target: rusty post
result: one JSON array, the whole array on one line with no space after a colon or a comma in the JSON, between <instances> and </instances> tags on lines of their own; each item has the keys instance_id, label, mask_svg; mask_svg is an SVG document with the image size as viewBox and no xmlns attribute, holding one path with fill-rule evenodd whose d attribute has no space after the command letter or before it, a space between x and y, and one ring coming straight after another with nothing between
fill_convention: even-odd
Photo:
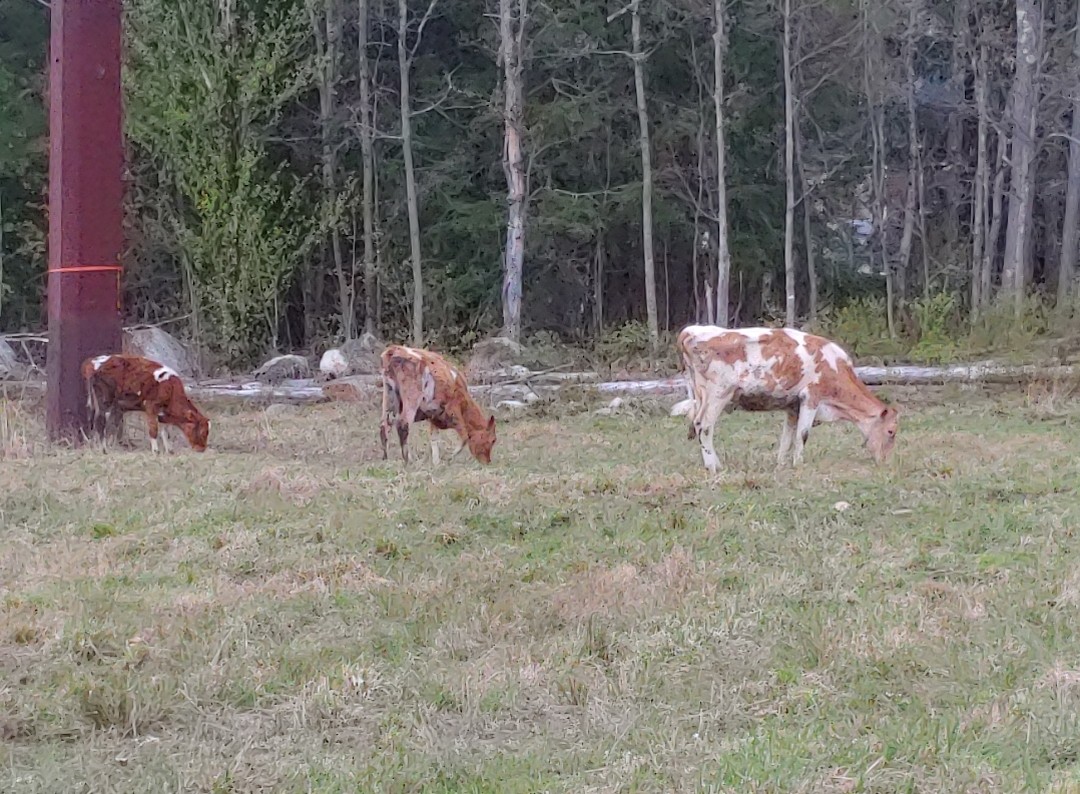
<instances>
[{"instance_id":1,"label":"rusty post","mask_svg":"<svg viewBox=\"0 0 1080 794\"><path fill-rule=\"evenodd\" d=\"M79 440L86 425L85 394L80 375L81 362L91 355L119 352L122 344L120 309L120 256L122 245L123 153L120 68L121 40L121 0L52 0L50 62L49 266L47 288L49 338L47 364L47 425L51 439Z\"/></svg>"}]
</instances>

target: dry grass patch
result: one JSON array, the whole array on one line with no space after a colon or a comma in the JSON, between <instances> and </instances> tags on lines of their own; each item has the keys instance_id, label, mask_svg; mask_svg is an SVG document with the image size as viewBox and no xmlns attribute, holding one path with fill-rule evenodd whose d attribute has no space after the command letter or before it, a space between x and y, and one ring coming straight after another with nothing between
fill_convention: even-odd
<instances>
[{"instance_id":1,"label":"dry grass patch","mask_svg":"<svg viewBox=\"0 0 1080 794\"><path fill-rule=\"evenodd\" d=\"M1080 496L1079 409L1065 396L1053 404L1061 423L1031 422L1021 396L991 404L966 393L930 408L908 403L896 461L878 469L864 455L856 433L816 430L801 471L774 471L777 418L732 413L717 428L729 470L710 480L680 418L562 413L502 422L493 465L484 468L465 457L439 467L379 459L376 410L366 403L268 411L213 407L211 451L152 457L147 449L47 448L36 409L19 407L17 456L0 456L0 517L9 531L0 552L0 791L65 792L82 783L101 791L449 792L616 791L1049 791L1080 755L1075 620L1080 597Z\"/></svg>"}]
</instances>

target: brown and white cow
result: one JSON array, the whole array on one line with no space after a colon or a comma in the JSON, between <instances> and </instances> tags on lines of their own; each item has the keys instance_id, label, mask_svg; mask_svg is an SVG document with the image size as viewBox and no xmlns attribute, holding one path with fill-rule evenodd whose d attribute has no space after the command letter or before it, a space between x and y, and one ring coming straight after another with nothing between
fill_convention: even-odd
<instances>
[{"instance_id":1,"label":"brown and white cow","mask_svg":"<svg viewBox=\"0 0 1080 794\"><path fill-rule=\"evenodd\" d=\"M87 391L87 403L92 428L103 437L109 424L119 429L122 413L140 411L145 414L153 452L158 453L158 424L177 425L182 431L193 449L199 452L206 451L210 422L188 398L183 383L175 371L155 361L134 355L116 354L89 358L83 364L81 370ZM165 452L169 453L168 434L162 434Z\"/></svg>"},{"instance_id":2,"label":"brown and white cow","mask_svg":"<svg viewBox=\"0 0 1080 794\"><path fill-rule=\"evenodd\" d=\"M474 457L483 464L490 464L492 447L496 441L494 416L487 418L470 395L465 377L440 356L429 351L391 344L381 355L383 387L382 417L380 431L383 459L387 459L387 440L392 415L396 415L396 426L404 461L408 462L407 443L410 425L428 420L433 463L439 464L439 452L435 434L437 430L453 429L461 439L461 445L450 458L456 457L466 445Z\"/></svg>"},{"instance_id":3,"label":"brown and white cow","mask_svg":"<svg viewBox=\"0 0 1080 794\"><path fill-rule=\"evenodd\" d=\"M680 332L677 343L687 374L689 398L672 409L672 415L687 414L690 418L689 438L698 437L705 467L714 474L720 464L713 445L713 429L722 412L734 407L752 411L786 411L786 416L778 452L778 464L783 465L794 441L793 464L800 464L810 428L819 422L850 421L858 427L876 463L884 462L892 452L898 427L898 410L883 403L856 376L851 358L841 347L825 338L790 329L753 328L729 329L713 326L690 325Z\"/></svg>"}]
</instances>

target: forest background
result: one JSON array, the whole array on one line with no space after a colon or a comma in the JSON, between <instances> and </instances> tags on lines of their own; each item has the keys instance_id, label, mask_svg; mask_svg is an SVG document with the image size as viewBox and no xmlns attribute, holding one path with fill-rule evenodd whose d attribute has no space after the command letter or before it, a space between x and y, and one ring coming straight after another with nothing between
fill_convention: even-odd
<instances>
[{"instance_id":1,"label":"forest background","mask_svg":"<svg viewBox=\"0 0 1080 794\"><path fill-rule=\"evenodd\" d=\"M284 349L314 352L364 332L459 351L496 332L538 347L566 345L614 353L653 349L686 322L796 325L834 335L857 354L887 360L944 361L1068 335L1077 324L1076 276L1080 226L1080 33L1074 0L607 0L126 0L124 81L128 164L123 289L127 323L167 323L219 366L241 367ZM0 333L42 329L46 234L48 6L40 0L0 1Z\"/></svg>"}]
</instances>

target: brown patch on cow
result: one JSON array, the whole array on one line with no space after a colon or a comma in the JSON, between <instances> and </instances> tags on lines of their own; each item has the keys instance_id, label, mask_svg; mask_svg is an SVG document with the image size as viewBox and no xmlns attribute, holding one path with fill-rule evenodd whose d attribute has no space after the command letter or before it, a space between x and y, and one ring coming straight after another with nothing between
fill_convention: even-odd
<instances>
[{"instance_id":1,"label":"brown patch on cow","mask_svg":"<svg viewBox=\"0 0 1080 794\"><path fill-rule=\"evenodd\" d=\"M733 366L737 363L746 360L746 338L741 334L734 332L727 332L705 340L690 340L689 344L691 352L700 355L704 353L712 360L717 360L721 361L729 366Z\"/></svg>"},{"instance_id":2,"label":"brown patch on cow","mask_svg":"<svg viewBox=\"0 0 1080 794\"><path fill-rule=\"evenodd\" d=\"M803 376L803 363L798 354L798 342L783 330L776 330L762 337L759 343L763 360L773 361L765 380L766 388L770 391L790 391L798 386Z\"/></svg>"},{"instance_id":3,"label":"brown patch on cow","mask_svg":"<svg viewBox=\"0 0 1080 794\"><path fill-rule=\"evenodd\" d=\"M823 352L829 341L821 337L808 334L805 337L805 346L810 354L817 370L820 371L826 369L827 363Z\"/></svg>"}]
</instances>

